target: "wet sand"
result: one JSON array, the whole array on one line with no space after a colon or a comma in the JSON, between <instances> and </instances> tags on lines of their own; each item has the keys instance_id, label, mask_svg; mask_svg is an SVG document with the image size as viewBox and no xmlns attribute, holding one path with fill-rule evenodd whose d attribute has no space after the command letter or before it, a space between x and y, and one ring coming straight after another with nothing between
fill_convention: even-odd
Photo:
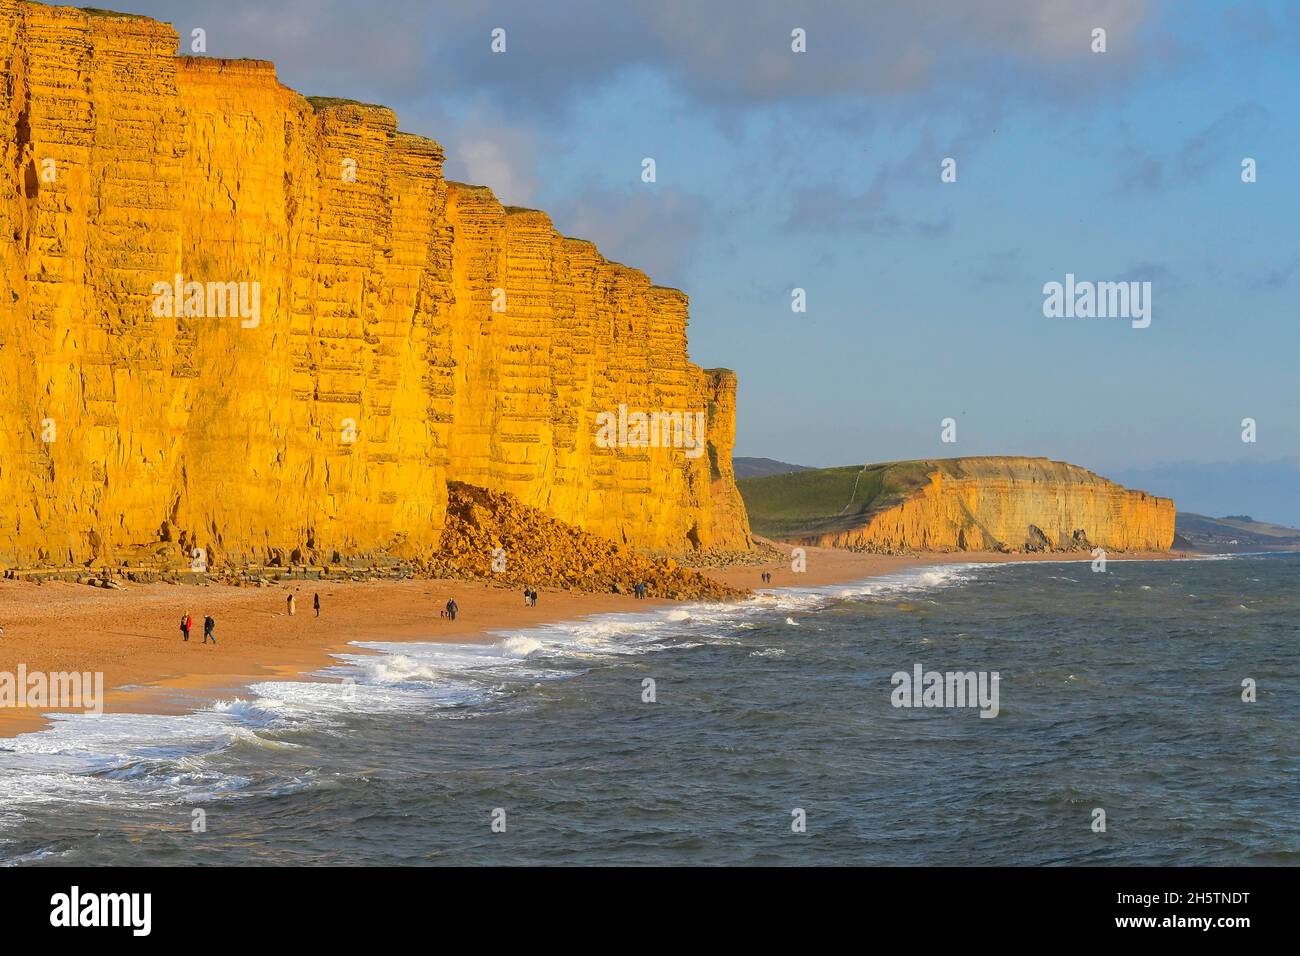
<instances>
[{"instance_id":1,"label":"wet sand","mask_svg":"<svg viewBox=\"0 0 1300 956\"><path fill-rule=\"evenodd\" d=\"M497 631L518 629L595 614L672 606L667 599L636 600L632 596L539 590L538 607L524 607L522 591L459 581L284 582L260 588L219 585L136 585L120 592L58 581L42 585L0 580L0 673L16 674L20 663L30 672L102 672L108 711L171 713L191 710L204 700L235 696L251 681L291 679L316 671L355 641L491 641ZM716 579L740 588L815 586L852 582L920 566L978 562L1091 560L1069 554L1017 555L969 552L890 556L807 548L806 571L793 573L789 560L708 571ZM42 728L45 710L0 706L0 738ZM202 643L202 619L208 613L216 620L216 645ZM1108 560L1181 558L1188 555L1162 553L1111 556ZM183 641L178 622L185 611L195 619L189 643ZM451 596L461 609L454 623L439 615ZM297 613L289 617L285 599L294 593ZM320 593L322 614L315 617L312 599ZM762 571L773 573L771 584L761 582Z\"/></svg>"}]
</instances>

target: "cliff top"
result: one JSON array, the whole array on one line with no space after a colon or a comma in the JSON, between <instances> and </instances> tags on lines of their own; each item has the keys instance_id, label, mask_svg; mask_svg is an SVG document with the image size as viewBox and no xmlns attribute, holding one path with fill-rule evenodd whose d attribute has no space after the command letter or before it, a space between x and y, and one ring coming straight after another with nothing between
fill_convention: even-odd
<instances>
[{"instance_id":1,"label":"cliff top","mask_svg":"<svg viewBox=\"0 0 1300 956\"><path fill-rule=\"evenodd\" d=\"M77 7L76 9L88 15L109 18L140 20L150 20L152 18L139 14L128 13L92 7Z\"/></svg>"},{"instance_id":2,"label":"cliff top","mask_svg":"<svg viewBox=\"0 0 1300 956\"><path fill-rule=\"evenodd\" d=\"M332 108L347 106L392 112L391 108L378 104L368 103L346 98L322 96L306 96L305 98L317 112Z\"/></svg>"},{"instance_id":3,"label":"cliff top","mask_svg":"<svg viewBox=\"0 0 1300 956\"><path fill-rule=\"evenodd\" d=\"M910 460L817 469L744 479L738 482L755 533L780 539L794 534L831 533L861 526L880 513L898 505L923 489L936 473L948 479L1014 479L1116 488L1122 487L1083 467L1042 457L1014 456L976 456L959 458Z\"/></svg>"}]
</instances>

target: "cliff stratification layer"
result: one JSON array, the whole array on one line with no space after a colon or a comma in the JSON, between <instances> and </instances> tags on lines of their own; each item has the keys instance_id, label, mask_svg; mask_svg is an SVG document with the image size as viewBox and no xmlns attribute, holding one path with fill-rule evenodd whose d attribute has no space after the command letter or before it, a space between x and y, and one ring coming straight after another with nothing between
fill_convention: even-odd
<instances>
[{"instance_id":1,"label":"cliff stratification layer","mask_svg":"<svg viewBox=\"0 0 1300 956\"><path fill-rule=\"evenodd\" d=\"M642 272L605 260L591 243L560 236L544 213L503 207L487 188L447 183L439 144L401 131L390 109L343 101L310 100L279 84L271 63L176 56L177 36L171 26L143 18L0 0L0 134L6 173L0 177L0 369L0 565L116 563L143 555L202 552L216 563L374 554L414 557L438 549L451 479L501 491L589 532L648 550L745 549L751 542L731 473L735 376L703 371L687 360L685 294L653 285ZM707 450L598 443L597 416L620 408L708 417Z\"/></svg>"},{"instance_id":2,"label":"cliff stratification layer","mask_svg":"<svg viewBox=\"0 0 1300 956\"><path fill-rule=\"evenodd\" d=\"M1125 488L1081 467L1048 459L1007 456L899 462L871 466L815 470L746 480L741 484L756 531L796 543L876 552L933 551L1057 551L1102 548L1120 551L1168 550L1173 542L1176 511L1172 500Z\"/></svg>"}]
</instances>

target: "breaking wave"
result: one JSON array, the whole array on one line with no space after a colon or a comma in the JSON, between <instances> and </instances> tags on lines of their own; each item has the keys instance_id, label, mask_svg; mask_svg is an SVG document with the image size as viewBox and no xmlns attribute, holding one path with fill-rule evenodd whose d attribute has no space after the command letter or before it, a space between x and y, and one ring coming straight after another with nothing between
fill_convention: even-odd
<instances>
[{"instance_id":1,"label":"breaking wave","mask_svg":"<svg viewBox=\"0 0 1300 956\"><path fill-rule=\"evenodd\" d=\"M266 762L299 749L293 738L304 729L346 733L345 721L368 715L415 712L451 718L469 716L528 697L543 683L576 677L600 665L642 655L742 644L754 628L787 619L790 612L809 613L834 602L884 599L956 585L968 579L976 565L953 565L939 568L920 568L848 585L763 590L750 600L728 604L696 604L660 610L599 614L577 620L493 633L494 643L356 642L329 666L304 679L253 682L240 696L214 701L195 700L193 712L174 714L53 714L48 728L0 741L0 862L33 862L60 850L7 854L5 836L35 807L123 801L143 808L238 798L253 793L281 793L324 784L317 773L250 772L237 757L261 754ZM745 653L778 666L786 651L764 642Z\"/></svg>"}]
</instances>

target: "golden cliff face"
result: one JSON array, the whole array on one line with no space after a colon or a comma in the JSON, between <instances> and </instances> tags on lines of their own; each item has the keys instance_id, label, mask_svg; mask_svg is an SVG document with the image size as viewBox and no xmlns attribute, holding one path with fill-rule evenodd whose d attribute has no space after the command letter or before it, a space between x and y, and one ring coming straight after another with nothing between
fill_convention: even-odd
<instances>
[{"instance_id":1,"label":"golden cliff face","mask_svg":"<svg viewBox=\"0 0 1300 956\"><path fill-rule=\"evenodd\" d=\"M559 235L544 212L503 207L487 188L451 183L448 188L446 218L454 231L453 300L449 313L456 400L447 474L454 480L513 493L526 504L617 541L657 550L684 550L694 547L747 547L748 530L727 520L718 535L713 529L712 484L705 435L683 433L681 446L652 440L647 448L595 441L601 416L672 411L704 423L712 393L704 373L686 359L687 299L680 291L652 286L644 273L604 260L592 244Z\"/></svg>"},{"instance_id":2,"label":"golden cliff face","mask_svg":"<svg viewBox=\"0 0 1300 956\"><path fill-rule=\"evenodd\" d=\"M383 107L307 99L279 84L268 62L176 57L176 32L152 20L0 0L0 113L7 174L0 178L0 223L7 238L0 267L0 565L82 564L205 551L209 561L318 560L375 553L414 556L438 547L450 479L499 490L591 532L654 551L748 547L748 527L730 476L735 378L719 383L686 359L687 298L601 256L591 244L559 236L543 213L503 208L487 189L446 183L438 143L397 131L395 114ZM620 408L708 416L710 448L602 446L597 417ZM182 293L160 303L160 283Z\"/></svg>"},{"instance_id":3,"label":"golden cliff face","mask_svg":"<svg viewBox=\"0 0 1300 956\"><path fill-rule=\"evenodd\" d=\"M746 550L754 546L744 502L736 485L733 461L736 409L737 376L729 369L705 370L709 400L709 444L711 483L712 518L715 540L725 541L729 548Z\"/></svg>"},{"instance_id":4,"label":"golden cliff face","mask_svg":"<svg viewBox=\"0 0 1300 956\"><path fill-rule=\"evenodd\" d=\"M1118 551L1169 550L1174 537L1175 511L1174 501L1127 489L1077 466L1042 458L990 457L954 459L932 463L926 482L903 501L867 517L859 527L801 536L801 543L868 551L1071 550L1099 547Z\"/></svg>"}]
</instances>

